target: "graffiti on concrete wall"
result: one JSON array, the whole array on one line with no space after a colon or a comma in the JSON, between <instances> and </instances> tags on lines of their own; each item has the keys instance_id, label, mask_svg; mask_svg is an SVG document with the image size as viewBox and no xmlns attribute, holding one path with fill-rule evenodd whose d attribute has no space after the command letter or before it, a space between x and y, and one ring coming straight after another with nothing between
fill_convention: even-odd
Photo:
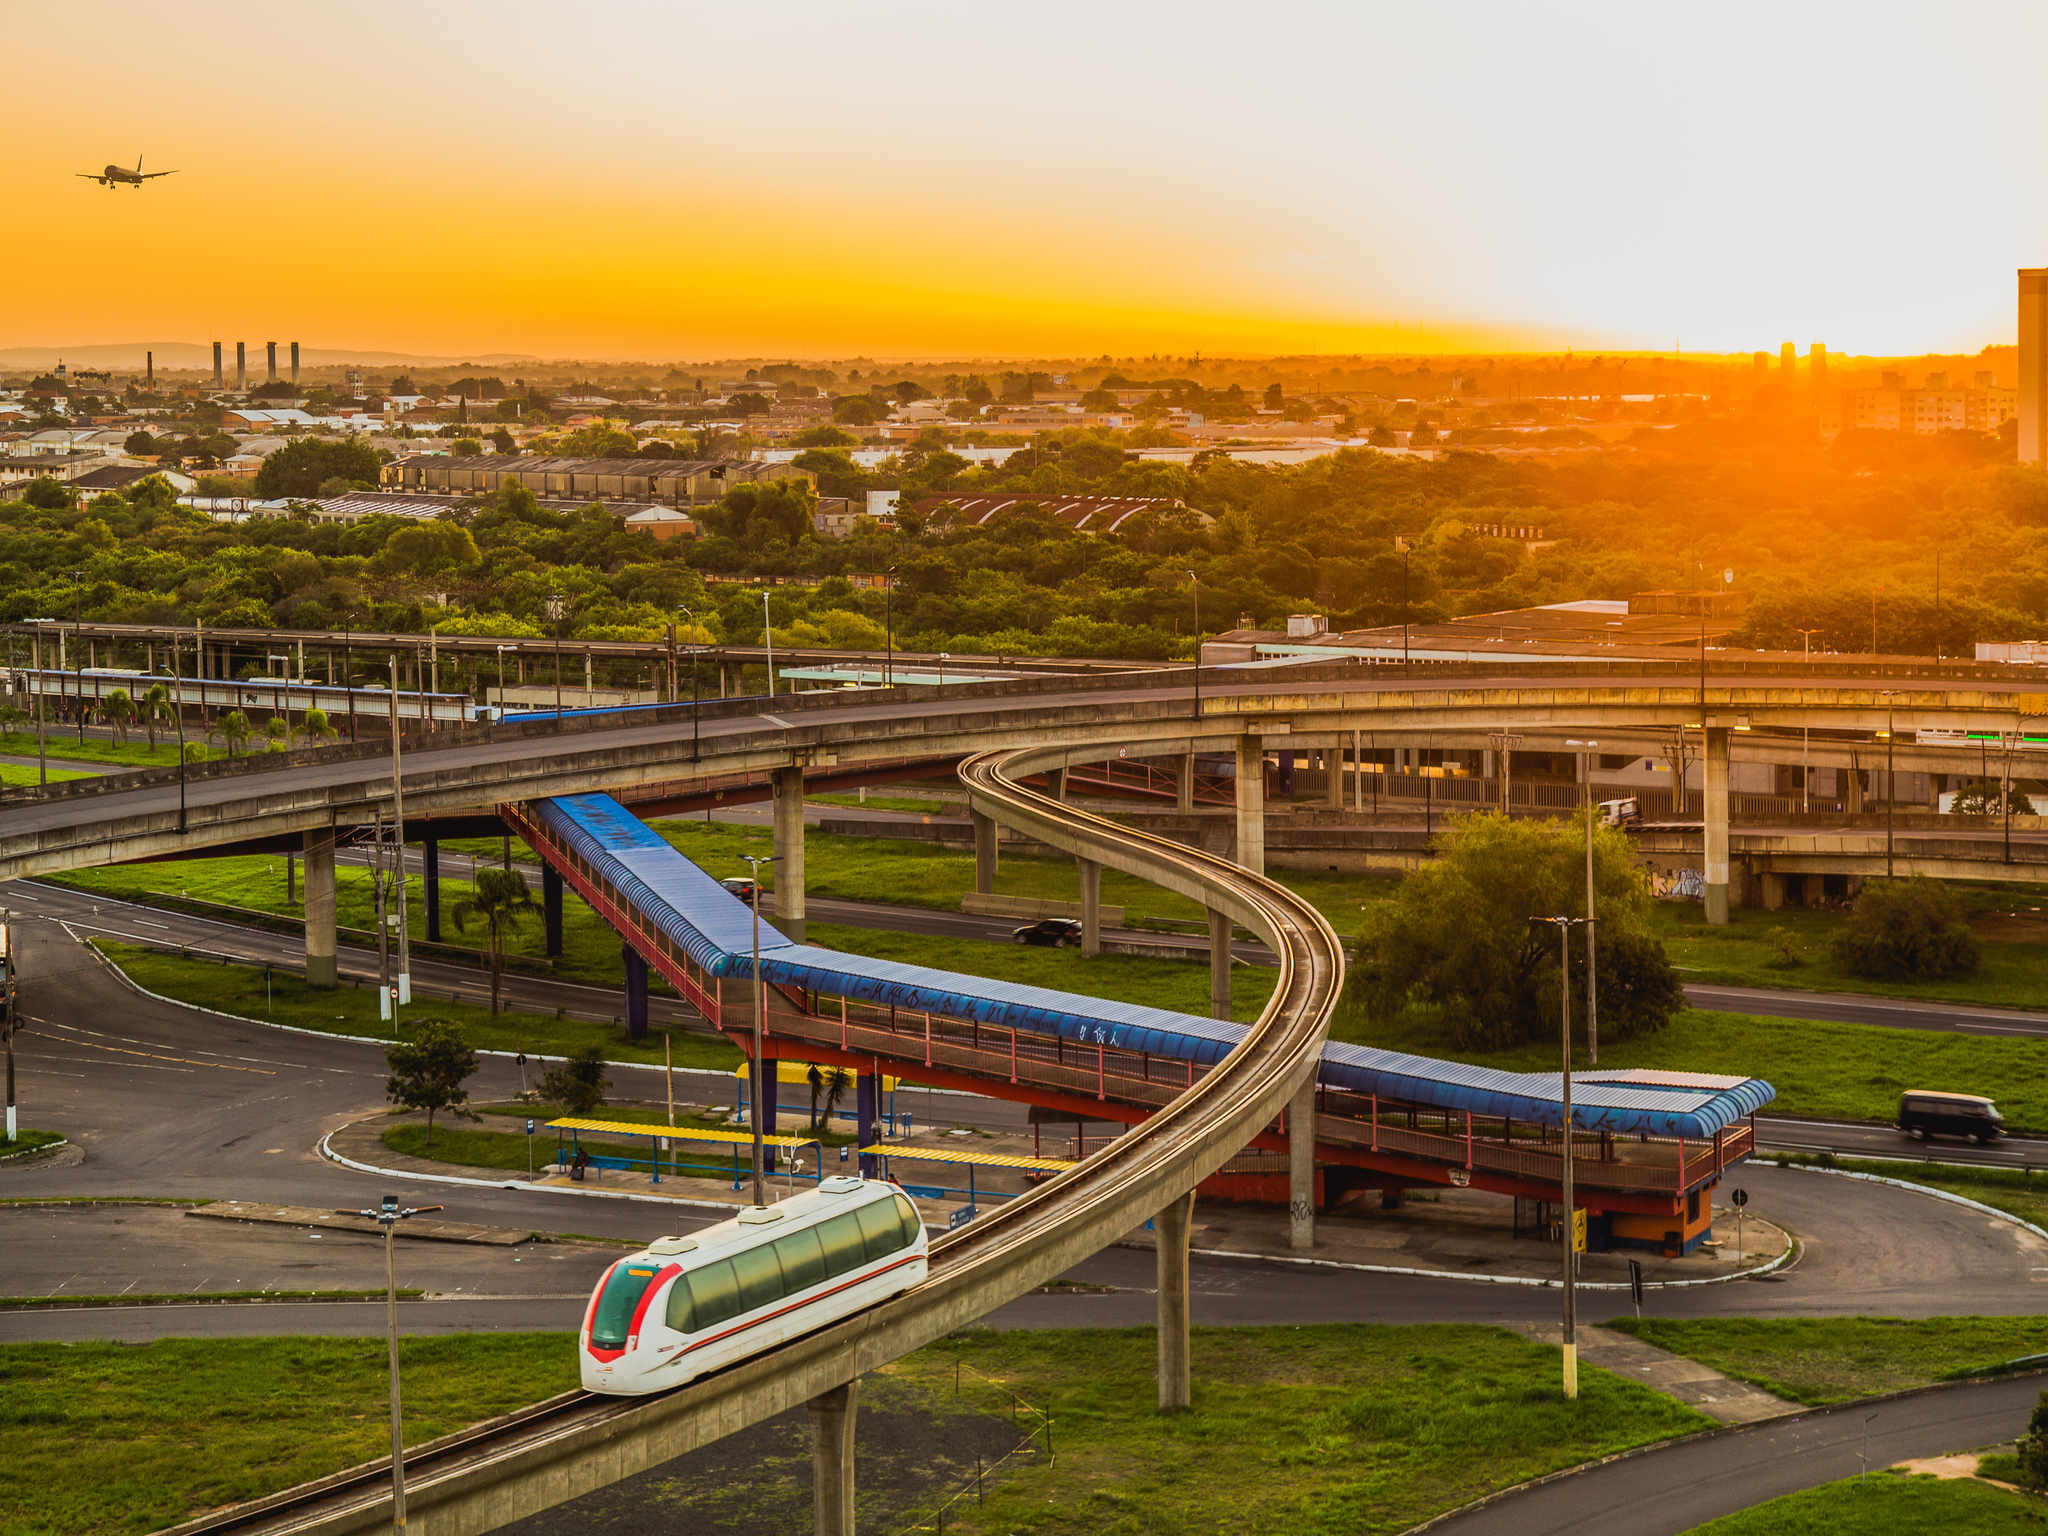
<instances>
[{"instance_id":1,"label":"graffiti on concrete wall","mask_svg":"<svg viewBox=\"0 0 2048 1536\"><path fill-rule=\"evenodd\" d=\"M1704 900L1705 887L1704 874L1701 869L1686 868L1673 871L1652 871L1650 876L1653 894L1658 898L1671 899Z\"/></svg>"}]
</instances>

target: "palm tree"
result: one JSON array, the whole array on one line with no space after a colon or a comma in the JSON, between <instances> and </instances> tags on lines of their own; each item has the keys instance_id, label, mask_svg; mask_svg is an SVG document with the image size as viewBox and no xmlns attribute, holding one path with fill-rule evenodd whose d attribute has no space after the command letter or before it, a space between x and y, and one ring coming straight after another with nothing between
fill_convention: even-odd
<instances>
[{"instance_id":1,"label":"palm tree","mask_svg":"<svg viewBox=\"0 0 2048 1536\"><path fill-rule=\"evenodd\" d=\"M501 982L505 941L516 920L538 908L522 876L515 870L478 868L471 895L454 902L449 913L458 931L467 931L473 921L481 921L485 927L491 980L490 1011L494 1017L500 1010Z\"/></svg>"},{"instance_id":2,"label":"palm tree","mask_svg":"<svg viewBox=\"0 0 2048 1536\"><path fill-rule=\"evenodd\" d=\"M101 707L103 715L114 728L118 744L125 745L125 732L134 712L134 703L131 695L125 688L113 688L104 696Z\"/></svg>"},{"instance_id":3,"label":"palm tree","mask_svg":"<svg viewBox=\"0 0 2048 1536\"><path fill-rule=\"evenodd\" d=\"M265 733L267 740L266 753L280 753L287 750L291 729L288 722L283 716L273 714L265 724Z\"/></svg>"},{"instance_id":4,"label":"palm tree","mask_svg":"<svg viewBox=\"0 0 2048 1536\"><path fill-rule=\"evenodd\" d=\"M150 747L154 749L157 744L156 734L158 722L171 717L171 695L165 684L157 683L149 687L142 696L140 711L147 734Z\"/></svg>"},{"instance_id":5,"label":"palm tree","mask_svg":"<svg viewBox=\"0 0 2048 1536\"><path fill-rule=\"evenodd\" d=\"M246 714L238 709L222 715L209 732L209 737L218 736L226 747L229 759L233 761L237 747L246 743L252 734L253 728Z\"/></svg>"},{"instance_id":6,"label":"palm tree","mask_svg":"<svg viewBox=\"0 0 2048 1536\"><path fill-rule=\"evenodd\" d=\"M320 743L338 739L340 733L331 723L327 710L317 707L309 707L303 714L295 732L302 742Z\"/></svg>"},{"instance_id":7,"label":"palm tree","mask_svg":"<svg viewBox=\"0 0 2048 1536\"><path fill-rule=\"evenodd\" d=\"M846 1089L852 1082L851 1074L842 1067L835 1066L823 1068L813 1064L807 1073L811 1094L811 1111L808 1129L815 1134L821 1127L829 1127L829 1121Z\"/></svg>"}]
</instances>

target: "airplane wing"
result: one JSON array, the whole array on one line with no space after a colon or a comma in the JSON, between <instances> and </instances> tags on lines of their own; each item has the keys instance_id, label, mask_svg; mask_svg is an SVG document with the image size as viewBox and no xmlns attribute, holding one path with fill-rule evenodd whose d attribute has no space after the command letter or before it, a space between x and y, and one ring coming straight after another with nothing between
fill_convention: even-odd
<instances>
[{"instance_id":1,"label":"airplane wing","mask_svg":"<svg viewBox=\"0 0 2048 1536\"><path fill-rule=\"evenodd\" d=\"M177 170L152 173L146 173L141 179L153 179L157 177L166 176L173 174L178 174Z\"/></svg>"},{"instance_id":2,"label":"airplane wing","mask_svg":"<svg viewBox=\"0 0 2048 1536\"><path fill-rule=\"evenodd\" d=\"M105 179L103 175L92 173L74 173L75 175L84 179L91 179L97 181L104 181Z\"/></svg>"}]
</instances>

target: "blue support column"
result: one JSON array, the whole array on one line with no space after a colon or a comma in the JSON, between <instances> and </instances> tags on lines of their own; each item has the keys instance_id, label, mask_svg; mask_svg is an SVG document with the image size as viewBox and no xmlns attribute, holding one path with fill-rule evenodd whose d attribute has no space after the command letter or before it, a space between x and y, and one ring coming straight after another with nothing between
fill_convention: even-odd
<instances>
[{"instance_id":1,"label":"blue support column","mask_svg":"<svg viewBox=\"0 0 2048 1536\"><path fill-rule=\"evenodd\" d=\"M857 1132L858 1146L864 1147L876 1144L879 1113L880 1079L878 1073L860 1072L857 1081ZM863 1177L873 1177L876 1158L863 1155L860 1159L860 1172Z\"/></svg>"},{"instance_id":2,"label":"blue support column","mask_svg":"<svg viewBox=\"0 0 2048 1536\"><path fill-rule=\"evenodd\" d=\"M647 961L628 945L622 947L625 976L625 1023L628 1039L636 1041L644 1039L648 1031L649 989Z\"/></svg>"},{"instance_id":3,"label":"blue support column","mask_svg":"<svg viewBox=\"0 0 2048 1536\"><path fill-rule=\"evenodd\" d=\"M777 1134L777 1114L779 1094L778 1063L774 1057L770 1057L761 1063L759 1105L761 1131L764 1136Z\"/></svg>"},{"instance_id":4,"label":"blue support column","mask_svg":"<svg viewBox=\"0 0 2048 1536\"><path fill-rule=\"evenodd\" d=\"M542 898L545 940L545 954L552 958L561 957L563 950L563 879L551 866L544 865L542 875Z\"/></svg>"}]
</instances>

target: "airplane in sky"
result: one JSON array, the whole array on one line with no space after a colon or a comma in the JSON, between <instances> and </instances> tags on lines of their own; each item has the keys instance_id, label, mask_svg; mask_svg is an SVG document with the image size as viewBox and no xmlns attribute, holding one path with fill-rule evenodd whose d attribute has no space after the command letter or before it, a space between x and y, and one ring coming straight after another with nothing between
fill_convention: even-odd
<instances>
[{"instance_id":1,"label":"airplane in sky","mask_svg":"<svg viewBox=\"0 0 2048 1536\"><path fill-rule=\"evenodd\" d=\"M138 166L132 170L113 164L106 165L101 173L74 173L79 177L94 180L109 188L122 184L131 185L138 188L148 179L177 174L176 170L151 173L142 172L142 156L138 155Z\"/></svg>"}]
</instances>

